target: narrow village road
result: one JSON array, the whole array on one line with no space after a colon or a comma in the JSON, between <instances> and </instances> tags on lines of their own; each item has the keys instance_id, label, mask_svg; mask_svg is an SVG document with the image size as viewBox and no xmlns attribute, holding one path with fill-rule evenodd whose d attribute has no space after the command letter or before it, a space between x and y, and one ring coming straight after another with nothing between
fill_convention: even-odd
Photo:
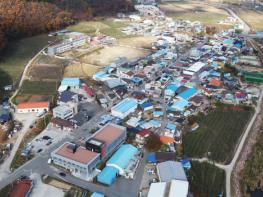
<instances>
[{"instance_id":1,"label":"narrow village road","mask_svg":"<svg viewBox=\"0 0 263 197\"><path fill-rule=\"evenodd\" d=\"M8 158L1 164L0 169L0 181L6 177L11 173L10 170L10 168L12 161L13 160L20 145L31 124L36 120L36 114L27 114L25 118L25 116L20 114L16 114L15 118L20 121L22 122L23 126L21 130L18 134L18 137L14 145Z\"/></svg>"}]
</instances>

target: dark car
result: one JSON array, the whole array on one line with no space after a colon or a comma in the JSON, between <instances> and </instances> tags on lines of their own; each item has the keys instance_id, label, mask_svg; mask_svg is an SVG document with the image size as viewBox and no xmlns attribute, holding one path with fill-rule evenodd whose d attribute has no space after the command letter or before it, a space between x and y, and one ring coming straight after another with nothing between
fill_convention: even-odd
<instances>
[{"instance_id":1,"label":"dark car","mask_svg":"<svg viewBox=\"0 0 263 197\"><path fill-rule=\"evenodd\" d=\"M64 172L60 172L59 175L63 177L67 176L66 175Z\"/></svg>"},{"instance_id":2,"label":"dark car","mask_svg":"<svg viewBox=\"0 0 263 197\"><path fill-rule=\"evenodd\" d=\"M52 138L49 136L43 136L42 139L45 140L50 140Z\"/></svg>"},{"instance_id":3,"label":"dark car","mask_svg":"<svg viewBox=\"0 0 263 197\"><path fill-rule=\"evenodd\" d=\"M38 153L42 152L44 150L42 149L38 149L37 152Z\"/></svg>"},{"instance_id":4,"label":"dark car","mask_svg":"<svg viewBox=\"0 0 263 197\"><path fill-rule=\"evenodd\" d=\"M52 141L50 141L45 145L50 146L48 145L52 144Z\"/></svg>"}]
</instances>

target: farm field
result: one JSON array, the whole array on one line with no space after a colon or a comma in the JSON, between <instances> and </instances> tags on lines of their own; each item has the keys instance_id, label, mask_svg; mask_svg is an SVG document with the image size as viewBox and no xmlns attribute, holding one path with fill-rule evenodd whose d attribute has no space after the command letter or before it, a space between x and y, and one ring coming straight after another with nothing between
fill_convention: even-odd
<instances>
[{"instance_id":1,"label":"farm field","mask_svg":"<svg viewBox=\"0 0 263 197\"><path fill-rule=\"evenodd\" d=\"M36 94L49 95L53 95L57 93L58 83L56 82L38 81L31 81L25 80L27 81L24 81L22 86L19 92L19 94Z\"/></svg>"},{"instance_id":2,"label":"farm field","mask_svg":"<svg viewBox=\"0 0 263 197\"><path fill-rule=\"evenodd\" d=\"M262 24L263 17L263 13L262 11L258 11L246 9L244 7L240 8L239 7L235 7L235 10L238 15L251 27L252 31L263 31L263 22Z\"/></svg>"},{"instance_id":3,"label":"farm field","mask_svg":"<svg viewBox=\"0 0 263 197\"><path fill-rule=\"evenodd\" d=\"M226 105L222 105L213 111L206 115L206 116L202 114L196 117L196 121L197 121L200 127L196 131L192 132L188 132L184 135L183 140L184 154L190 157L196 157L200 158L204 157L208 157L213 160L218 162L225 163L225 164L230 162L234 153L237 144L239 139L243 132L253 112L253 110L249 108L237 107L233 107Z\"/></svg>"},{"instance_id":4,"label":"farm field","mask_svg":"<svg viewBox=\"0 0 263 197\"><path fill-rule=\"evenodd\" d=\"M248 160L246 162L245 167L241 173L240 183L242 191L245 197L249 197L251 195L247 193L246 194L247 186L249 186L253 191L257 186L259 181L261 181L262 184L263 178L263 159L262 155L263 145L263 134L261 129L261 132L258 137L257 142L254 146L252 150Z\"/></svg>"},{"instance_id":5,"label":"farm field","mask_svg":"<svg viewBox=\"0 0 263 197\"><path fill-rule=\"evenodd\" d=\"M129 47L117 46L105 46L104 48L88 55L82 57L81 62L94 65L101 66L109 65L119 57L127 57L127 59L131 61L147 56L150 52L145 50L138 49Z\"/></svg>"},{"instance_id":6,"label":"farm field","mask_svg":"<svg viewBox=\"0 0 263 197\"><path fill-rule=\"evenodd\" d=\"M29 102L48 101L52 101L56 94L57 94L57 90L59 83L54 81L33 81L25 80L20 90L14 99L13 102L16 104L23 102Z\"/></svg>"},{"instance_id":7,"label":"farm field","mask_svg":"<svg viewBox=\"0 0 263 197\"><path fill-rule=\"evenodd\" d=\"M89 64L73 63L65 68L64 73L64 77L78 77L82 78L89 77L93 76L95 73L99 71L99 67L94 65Z\"/></svg>"},{"instance_id":8,"label":"farm field","mask_svg":"<svg viewBox=\"0 0 263 197\"><path fill-rule=\"evenodd\" d=\"M48 41L54 39L54 38L49 37L45 34L41 35L40 35L22 39L20 40L14 41L8 44L8 48L5 51L2 56L3 57L0 62L0 87L1 89L4 85L11 84L16 84L20 78L25 66L30 59L46 45L48 44Z\"/></svg>"},{"instance_id":9,"label":"farm field","mask_svg":"<svg viewBox=\"0 0 263 197\"><path fill-rule=\"evenodd\" d=\"M161 4L160 7L166 14L166 15L175 19L180 19L194 21L199 21L207 25L214 25L218 23L219 21L224 19L229 16L227 12L223 10L215 8L215 7L207 5L202 3L196 2L186 1L188 2L183 1L185 2L172 2Z\"/></svg>"},{"instance_id":10,"label":"farm field","mask_svg":"<svg viewBox=\"0 0 263 197\"><path fill-rule=\"evenodd\" d=\"M190 171L188 181L189 179L191 191L193 192L194 196L206 197L219 196L219 194L224 193L225 195L225 172L221 169L220 169L213 165L206 162L202 163L200 163L196 161L191 161L192 167Z\"/></svg>"},{"instance_id":11,"label":"farm field","mask_svg":"<svg viewBox=\"0 0 263 197\"><path fill-rule=\"evenodd\" d=\"M121 32L121 28L129 25L129 21L123 21L111 19L100 19L102 20L94 21L83 21L79 23L69 27L67 29L71 31L75 31L85 33L91 35L95 35L100 32L106 35L111 36L117 39L121 38L132 37Z\"/></svg>"}]
</instances>

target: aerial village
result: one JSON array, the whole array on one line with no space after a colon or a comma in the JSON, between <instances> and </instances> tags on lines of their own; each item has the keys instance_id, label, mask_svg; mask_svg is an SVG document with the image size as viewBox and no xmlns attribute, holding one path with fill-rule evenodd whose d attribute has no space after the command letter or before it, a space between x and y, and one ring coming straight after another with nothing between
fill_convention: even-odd
<instances>
[{"instance_id":1,"label":"aerial village","mask_svg":"<svg viewBox=\"0 0 263 197\"><path fill-rule=\"evenodd\" d=\"M176 21L166 16L158 7L151 5L136 5L136 12L129 15L118 13L119 20L128 19L132 22L127 26L122 28L122 32L128 35L150 35L157 39L152 44L149 54L132 62L124 56L117 57L111 64L102 66L99 71L92 75L92 84L77 77L67 77L63 78L57 90L58 95L56 104L44 101L40 102L23 102L18 104L17 113L21 114L36 113L38 117L42 117L46 114L53 114L50 122L46 128L30 142L24 145L21 155L27 157L48 153L47 164L60 173L59 177L77 185L92 184L93 192L92 197L107 196L121 196L124 187L136 192L124 196L137 196L136 189L138 187L140 196L157 197L171 196L186 197L191 192L187 173L191 168L191 159L186 156L179 156L178 152L183 143L183 136L185 132L198 132L198 128L202 126L195 122L190 122L189 117L196 116L200 113L206 114L218 105L223 104L255 106L260 95L260 87L256 84L260 79L255 75L249 74L251 70L256 69L261 64L259 59L245 37L236 32L242 31L242 25L232 18L227 18L225 22L230 22L235 24L234 28L207 35L201 32L208 31L201 23L181 20ZM52 34L62 34L68 38L57 44L49 46L45 53L50 56L63 57L64 54L88 44L90 48L95 48L101 45L114 45L115 39L109 36L92 36L77 32L62 31ZM2 123L9 121L11 117L7 103L0 107L0 119ZM30 191L34 184L28 180L20 180ZM19 131L21 125L15 123L15 132ZM13 196L16 196L15 190Z\"/></svg>"}]
</instances>

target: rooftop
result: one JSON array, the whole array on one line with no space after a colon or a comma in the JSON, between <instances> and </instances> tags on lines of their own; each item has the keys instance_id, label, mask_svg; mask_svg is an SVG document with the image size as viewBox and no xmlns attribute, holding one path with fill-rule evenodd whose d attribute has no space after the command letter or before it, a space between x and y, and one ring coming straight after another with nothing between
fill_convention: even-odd
<instances>
[{"instance_id":1,"label":"rooftop","mask_svg":"<svg viewBox=\"0 0 263 197\"><path fill-rule=\"evenodd\" d=\"M123 113L129 110L129 109L134 107L137 106L137 100L135 99L129 98L127 98L123 100L115 106L111 108L113 109L110 110L118 111L122 113Z\"/></svg>"},{"instance_id":2,"label":"rooftop","mask_svg":"<svg viewBox=\"0 0 263 197\"><path fill-rule=\"evenodd\" d=\"M26 103L22 103L18 104L17 108L20 109L36 108L49 108L49 102L24 102Z\"/></svg>"},{"instance_id":3,"label":"rooftop","mask_svg":"<svg viewBox=\"0 0 263 197\"><path fill-rule=\"evenodd\" d=\"M161 182L168 182L174 179L175 180L187 181L187 180L182 164L179 162L171 161L168 161L164 162L157 164L158 174L159 178Z\"/></svg>"},{"instance_id":4,"label":"rooftop","mask_svg":"<svg viewBox=\"0 0 263 197\"><path fill-rule=\"evenodd\" d=\"M68 159L73 160L80 163L87 164L90 162L99 155L98 153L90 151L85 148L81 146L80 146L76 148L75 152L73 151L71 147L75 145L74 144L69 142L65 142L63 145L58 148L55 152L55 154L59 155Z\"/></svg>"},{"instance_id":5,"label":"rooftop","mask_svg":"<svg viewBox=\"0 0 263 197\"><path fill-rule=\"evenodd\" d=\"M33 181L31 180L20 180L22 181L17 181L17 182L14 187L12 191L9 196L10 197L25 197L31 188L33 183Z\"/></svg>"},{"instance_id":6,"label":"rooftop","mask_svg":"<svg viewBox=\"0 0 263 197\"><path fill-rule=\"evenodd\" d=\"M106 142L107 145L109 145L116 139L124 133L126 129L124 127L117 125L109 123L103 127L98 131L94 134L93 138Z\"/></svg>"}]
</instances>

